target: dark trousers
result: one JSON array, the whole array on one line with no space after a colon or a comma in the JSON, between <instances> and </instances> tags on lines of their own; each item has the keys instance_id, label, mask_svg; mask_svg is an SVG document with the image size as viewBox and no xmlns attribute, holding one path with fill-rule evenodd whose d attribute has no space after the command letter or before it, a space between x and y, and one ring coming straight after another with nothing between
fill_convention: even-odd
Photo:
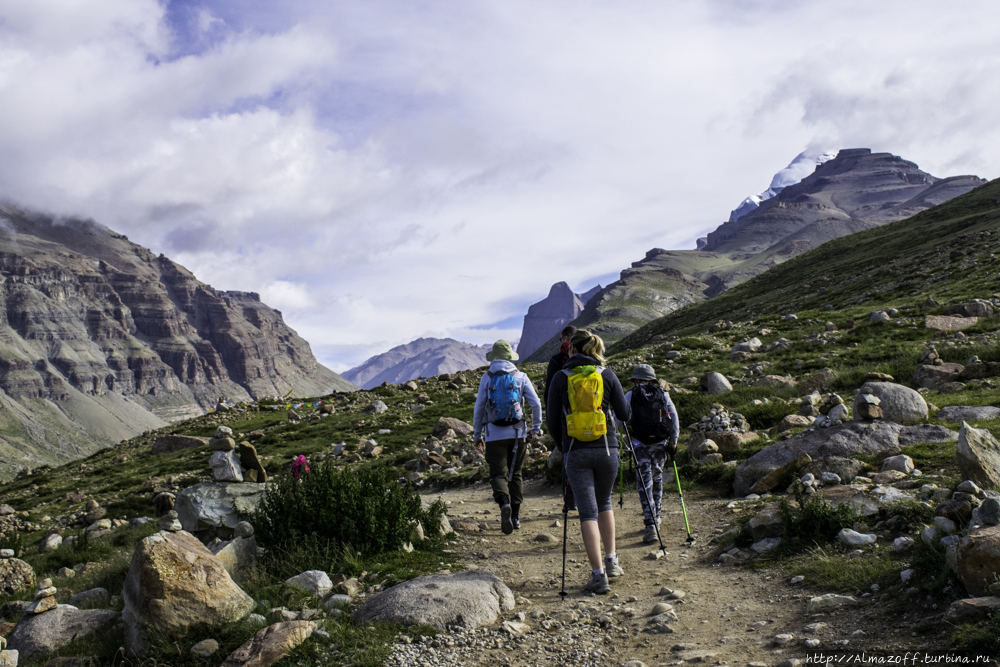
<instances>
[{"instance_id":1,"label":"dark trousers","mask_svg":"<svg viewBox=\"0 0 1000 667\"><path fill-rule=\"evenodd\" d=\"M513 506L519 506L523 500L522 491L522 467L527 446L524 438L518 439L506 439L489 441L485 442L485 456L490 472L490 481L494 499L499 505L505 497ZM513 474L509 483L507 479L509 470L513 465ZM516 461L513 460L515 442L517 442L517 448Z\"/></svg>"}]
</instances>

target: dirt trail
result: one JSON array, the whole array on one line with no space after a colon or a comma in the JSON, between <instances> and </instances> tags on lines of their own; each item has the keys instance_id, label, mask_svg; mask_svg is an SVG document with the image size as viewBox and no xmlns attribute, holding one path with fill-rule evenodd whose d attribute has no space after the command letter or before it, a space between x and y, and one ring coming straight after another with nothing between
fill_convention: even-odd
<instances>
[{"instance_id":1,"label":"dirt trail","mask_svg":"<svg viewBox=\"0 0 1000 667\"><path fill-rule=\"evenodd\" d=\"M582 592L590 573L574 512L569 519L565 601L559 597L562 556L562 528L552 524L562 520L559 490L537 480L526 484L521 528L505 537L499 529L499 514L487 484L427 495L447 501L452 522L467 516L490 525L485 532L461 534L455 548L466 566L486 570L499 576L517 595L518 605L505 621L522 611L532 631L514 645L483 652L476 662L461 664L555 665L564 663L552 648L564 637L589 625L596 632L593 647L603 649L590 664L620 665L629 660L640 660L648 667L680 661L738 665L753 663L776 665L789 658L802 660L815 651L908 651L931 648L908 631L916 619L885 622L873 598L863 598L854 607L806 615L806 601L827 591L806 590L792 585L780 570L718 566L716 549L708 541L735 518L726 501L713 496L685 495L692 532L698 539L689 547L677 494L665 493L661 532L669 555L660 561L648 558L656 546L642 543L642 516L637 493L626 493L624 510L618 508L617 488L615 496L619 558L626 575L613 581L610 594L598 597ZM678 619L669 623L673 634L648 633L649 614L658 602L671 603ZM574 623L541 624L567 610L590 613ZM683 600L669 600L659 592L664 588L684 591ZM775 636L787 633L794 637L783 647L774 643ZM556 539L551 542L535 541L544 532ZM815 649L804 644L809 639L821 642ZM806 630L806 625L824 623L818 630ZM605 613L611 624L595 622Z\"/></svg>"}]
</instances>

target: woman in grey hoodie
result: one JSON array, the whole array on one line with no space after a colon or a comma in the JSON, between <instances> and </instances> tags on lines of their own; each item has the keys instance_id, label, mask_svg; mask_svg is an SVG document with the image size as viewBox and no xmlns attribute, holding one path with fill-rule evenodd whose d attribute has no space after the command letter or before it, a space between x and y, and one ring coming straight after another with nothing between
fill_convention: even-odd
<instances>
[{"instance_id":1,"label":"woman in grey hoodie","mask_svg":"<svg viewBox=\"0 0 1000 667\"><path fill-rule=\"evenodd\" d=\"M490 471L490 480L494 498L500 507L502 533L510 534L520 526L519 512L522 502L522 467L527 446L541 434L542 412L541 404L532 383L526 374L517 370L513 362L519 358L506 340L498 340L486 357L491 364L488 372L481 377L474 413L474 438L478 451L484 452ZM532 428L527 427L524 411L525 399L531 409Z\"/></svg>"}]
</instances>

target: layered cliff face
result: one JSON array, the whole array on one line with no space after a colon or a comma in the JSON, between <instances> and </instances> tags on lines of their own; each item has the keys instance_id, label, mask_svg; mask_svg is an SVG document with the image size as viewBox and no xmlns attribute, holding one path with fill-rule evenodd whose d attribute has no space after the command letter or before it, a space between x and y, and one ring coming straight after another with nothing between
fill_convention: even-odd
<instances>
[{"instance_id":1,"label":"layered cliff face","mask_svg":"<svg viewBox=\"0 0 1000 667\"><path fill-rule=\"evenodd\" d=\"M600 284L582 294L575 294L566 282L558 282L552 286L546 298L530 306L524 320L521 337L516 351L521 358L528 356L580 315L589 300L601 289Z\"/></svg>"},{"instance_id":2,"label":"layered cliff face","mask_svg":"<svg viewBox=\"0 0 1000 667\"><path fill-rule=\"evenodd\" d=\"M362 364L345 372L343 377L368 390L385 382L397 384L421 377L429 377L487 366L486 355L492 345L478 346L451 339L421 338L406 344L395 347L384 353L371 357Z\"/></svg>"},{"instance_id":3,"label":"layered cliff face","mask_svg":"<svg viewBox=\"0 0 1000 667\"><path fill-rule=\"evenodd\" d=\"M975 176L958 176L941 179L920 170L915 164L888 153L873 153L868 149L845 149L817 165L814 172L795 184L787 186L743 215L733 215L693 251L650 250L643 259L621 272L621 279L602 289L572 324L593 330L612 343L647 323L694 301L711 298L783 262L831 240L905 218L963 194L987 182ZM530 356L530 361L544 361L558 346L551 337Z\"/></svg>"},{"instance_id":4,"label":"layered cliff face","mask_svg":"<svg viewBox=\"0 0 1000 667\"><path fill-rule=\"evenodd\" d=\"M307 343L283 322L280 313L261 303L257 294L219 291L198 281L188 270L91 221L61 221L3 206L0 210L0 400L10 421L22 425L12 437L0 436L0 470L71 458L166 422L202 413L220 399L241 400L277 394L317 395L356 387L316 362ZM72 444L67 448L52 445L62 439Z\"/></svg>"}]
</instances>

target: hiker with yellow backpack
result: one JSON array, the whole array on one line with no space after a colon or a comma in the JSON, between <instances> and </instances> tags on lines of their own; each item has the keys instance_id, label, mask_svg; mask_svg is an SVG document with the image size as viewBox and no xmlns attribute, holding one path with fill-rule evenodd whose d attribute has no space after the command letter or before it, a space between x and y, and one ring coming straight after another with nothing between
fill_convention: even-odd
<instances>
[{"instance_id":1,"label":"hiker with yellow backpack","mask_svg":"<svg viewBox=\"0 0 1000 667\"><path fill-rule=\"evenodd\" d=\"M547 400L547 422L550 434L563 451L564 489L568 485L574 496L579 513L582 537L592 570L592 575L584 590L602 595L610 590L608 579L624 575L616 554L615 520L611 498L613 487L619 471L619 446L612 413L626 421L631 418L631 407L625 399L622 386L612 370L604 368L604 344L601 338L585 330L578 330L570 340L569 358L562 370L553 377ZM602 562L601 543L606 554Z\"/></svg>"}]
</instances>

